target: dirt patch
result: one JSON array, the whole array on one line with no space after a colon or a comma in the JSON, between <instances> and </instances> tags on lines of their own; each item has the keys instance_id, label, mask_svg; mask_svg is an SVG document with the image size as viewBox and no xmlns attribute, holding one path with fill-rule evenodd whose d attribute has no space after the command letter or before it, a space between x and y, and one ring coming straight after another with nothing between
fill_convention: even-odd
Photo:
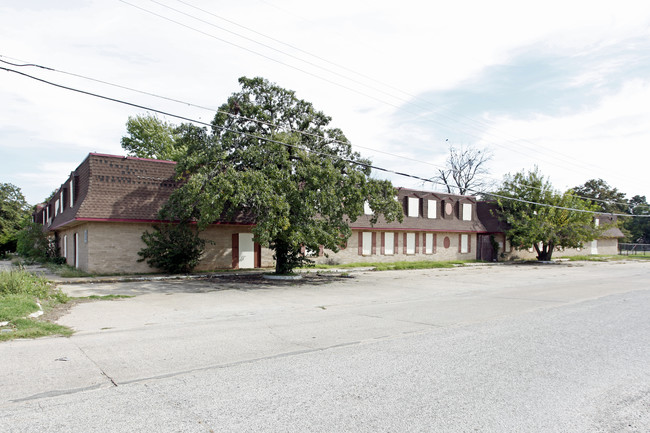
<instances>
[{"instance_id":1,"label":"dirt patch","mask_svg":"<svg viewBox=\"0 0 650 433\"><path fill-rule=\"evenodd\" d=\"M69 313L71 309L77 305L83 303L96 301L92 299L75 298L71 298L69 301L63 304L57 304L44 310L44 314L37 319L43 321L54 323L60 318L65 315Z\"/></svg>"}]
</instances>

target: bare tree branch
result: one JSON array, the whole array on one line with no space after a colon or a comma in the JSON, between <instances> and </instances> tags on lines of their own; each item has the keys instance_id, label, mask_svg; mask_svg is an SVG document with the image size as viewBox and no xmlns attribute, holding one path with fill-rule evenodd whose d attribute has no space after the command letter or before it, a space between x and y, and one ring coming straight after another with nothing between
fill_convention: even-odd
<instances>
[{"instance_id":1,"label":"bare tree branch","mask_svg":"<svg viewBox=\"0 0 650 433\"><path fill-rule=\"evenodd\" d=\"M450 147L445 169L440 169L438 174L431 179L445 186L448 193L454 193L462 195L466 195L470 190L475 191L479 191L484 189L489 185L489 181L484 177L490 173L486 166L488 162L492 159L492 154L490 150L486 148L482 149L472 147L462 148Z\"/></svg>"}]
</instances>

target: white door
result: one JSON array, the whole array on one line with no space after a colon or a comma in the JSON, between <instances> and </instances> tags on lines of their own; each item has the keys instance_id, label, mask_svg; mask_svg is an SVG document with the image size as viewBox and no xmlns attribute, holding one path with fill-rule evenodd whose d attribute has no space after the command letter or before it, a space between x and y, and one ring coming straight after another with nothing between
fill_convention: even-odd
<instances>
[{"instance_id":1,"label":"white door","mask_svg":"<svg viewBox=\"0 0 650 433\"><path fill-rule=\"evenodd\" d=\"M239 269L253 268L255 267L253 233L239 233Z\"/></svg>"},{"instance_id":2,"label":"white door","mask_svg":"<svg viewBox=\"0 0 650 433\"><path fill-rule=\"evenodd\" d=\"M598 242L597 240L593 240L591 243L591 254L597 255L598 253Z\"/></svg>"}]
</instances>

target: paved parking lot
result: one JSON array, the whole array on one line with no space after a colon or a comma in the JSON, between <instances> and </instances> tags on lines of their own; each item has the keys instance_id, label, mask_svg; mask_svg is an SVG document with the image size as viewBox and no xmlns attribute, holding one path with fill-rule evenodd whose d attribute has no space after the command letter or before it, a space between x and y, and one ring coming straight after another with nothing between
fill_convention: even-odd
<instances>
[{"instance_id":1,"label":"paved parking lot","mask_svg":"<svg viewBox=\"0 0 650 433\"><path fill-rule=\"evenodd\" d=\"M44 431L369 431L572 431L650 431L650 289L650 263L612 263L475 267L433 270L359 273L354 278L316 277L297 283L259 283L254 278L74 285L62 286L72 294L137 294L134 298L78 304L58 321L77 330L74 337L0 343L2 398L0 402L0 431L33 432Z\"/></svg>"}]
</instances>

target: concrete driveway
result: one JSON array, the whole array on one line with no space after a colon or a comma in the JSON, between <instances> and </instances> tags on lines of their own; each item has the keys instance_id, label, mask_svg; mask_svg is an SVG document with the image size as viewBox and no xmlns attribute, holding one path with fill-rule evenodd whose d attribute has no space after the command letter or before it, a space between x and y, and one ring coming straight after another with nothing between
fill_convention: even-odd
<instances>
[{"instance_id":1,"label":"concrete driveway","mask_svg":"<svg viewBox=\"0 0 650 433\"><path fill-rule=\"evenodd\" d=\"M135 298L79 304L58 321L77 330L73 337L8 342L0 345L2 396L0 430L5 431L569 431L650 431L650 319L650 263L612 263L475 267L435 270L361 273L352 278L323 278L297 283L264 283L236 280L145 282L62 286L72 294L138 294Z\"/></svg>"}]
</instances>

